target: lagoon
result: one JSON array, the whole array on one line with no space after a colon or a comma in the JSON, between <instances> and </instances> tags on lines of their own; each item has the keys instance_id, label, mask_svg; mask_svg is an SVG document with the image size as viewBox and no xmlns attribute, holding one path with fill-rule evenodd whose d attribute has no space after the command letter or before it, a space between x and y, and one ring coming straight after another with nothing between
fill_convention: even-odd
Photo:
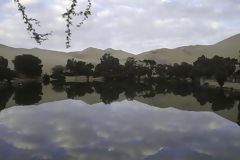
<instances>
[{"instance_id":1,"label":"lagoon","mask_svg":"<svg viewBox=\"0 0 240 160\"><path fill-rule=\"evenodd\" d=\"M240 139L239 114L239 107L238 94L234 92L226 92L221 90L210 88L197 88L187 83L174 83L150 84L102 83L99 82L95 83L61 84L40 85L35 88L22 88L10 90L1 95L2 102L5 94L5 106L0 113L0 158L8 160L16 159L19 160L77 160L150 160L167 159L176 160L198 160L203 159L208 160L224 160L228 159L235 160L239 159Z\"/></svg>"}]
</instances>

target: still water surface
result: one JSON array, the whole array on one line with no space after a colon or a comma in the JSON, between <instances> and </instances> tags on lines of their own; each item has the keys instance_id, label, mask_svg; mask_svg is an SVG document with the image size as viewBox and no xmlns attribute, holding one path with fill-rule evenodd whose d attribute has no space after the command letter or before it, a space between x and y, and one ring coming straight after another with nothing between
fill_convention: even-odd
<instances>
[{"instance_id":1,"label":"still water surface","mask_svg":"<svg viewBox=\"0 0 240 160\"><path fill-rule=\"evenodd\" d=\"M218 90L198 88L186 85L181 89L180 85L172 84L140 86L129 85L119 84L93 84L53 85L43 86L39 89L35 88L34 90L24 88L16 90L1 92L1 105L4 105L0 114L0 159L9 160L161 160L231 160L239 160L240 152L240 143L239 108L238 93L228 93ZM35 92L40 91L41 95Z\"/></svg>"}]
</instances>

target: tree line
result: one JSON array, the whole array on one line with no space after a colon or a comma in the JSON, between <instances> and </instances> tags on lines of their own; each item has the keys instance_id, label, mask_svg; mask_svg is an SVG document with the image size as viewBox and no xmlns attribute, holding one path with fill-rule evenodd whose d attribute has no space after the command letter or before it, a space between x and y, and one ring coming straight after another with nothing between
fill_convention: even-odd
<instances>
[{"instance_id":1,"label":"tree line","mask_svg":"<svg viewBox=\"0 0 240 160\"><path fill-rule=\"evenodd\" d=\"M138 61L132 57L127 58L125 64L121 65L119 59L114 57L109 54L104 54L100 60L100 63L95 66L95 68L93 64L81 61L77 61L73 59L68 59L66 66L56 66L53 70L53 75L58 75L63 78L65 75L72 76L79 76L83 75L89 77L89 76L98 77L103 77L107 81L119 80L136 81L140 81L143 79L152 80L157 78L160 79L190 79L194 82L199 82L200 78L204 78L215 79L222 88L225 82L228 78L235 78L239 76L239 72L236 72L236 67L238 63L237 59L231 58L226 58L215 56L212 58L208 58L204 56L199 57L192 65L183 61L180 65L176 63L172 65L168 64L157 64L157 62L153 60L144 60ZM61 72L58 71L61 70Z\"/></svg>"},{"instance_id":2,"label":"tree line","mask_svg":"<svg viewBox=\"0 0 240 160\"><path fill-rule=\"evenodd\" d=\"M184 62L180 64L157 64L157 62L153 60L140 60L138 61L132 57L127 58L125 64L121 64L118 58L113 57L109 54L105 54L100 58L100 63L95 66L93 64L82 61L78 61L74 59L68 59L65 66L58 65L52 68L52 72L51 75L44 74L43 79L46 83L52 79L60 81L64 81L66 76L86 76L88 80L90 76L95 77L103 77L107 81L116 81L120 80L133 81L140 82L143 78L150 81L154 79L190 79L194 82L199 82L200 78L208 78L215 79L221 87L225 82L229 78L235 78L239 76L239 72L236 72L236 67L238 63L237 59L230 58L226 58L215 56L212 58L208 58L204 56L199 57L193 64L191 64ZM15 77L26 78L32 78L41 77L43 72L42 69L43 65L40 59L32 55L20 55L15 57L13 61L14 66L14 70L9 69L8 64L8 60L3 57L0 57L0 80L5 80L9 81Z\"/></svg>"}]
</instances>

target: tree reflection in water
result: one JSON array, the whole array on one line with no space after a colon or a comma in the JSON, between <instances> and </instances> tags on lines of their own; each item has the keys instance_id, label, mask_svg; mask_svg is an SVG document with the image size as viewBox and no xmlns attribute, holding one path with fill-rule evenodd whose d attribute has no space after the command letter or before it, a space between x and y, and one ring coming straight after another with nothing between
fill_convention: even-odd
<instances>
[{"instance_id":1,"label":"tree reflection in water","mask_svg":"<svg viewBox=\"0 0 240 160\"><path fill-rule=\"evenodd\" d=\"M87 94L98 94L102 102L106 104L109 104L115 101L119 100L121 94L121 99L133 100L137 98L152 98L158 95L162 95L171 94L175 96L179 96L183 97L190 96L196 99L200 106L210 104L213 111L229 110L239 103L239 108L238 106L239 113L238 118L240 123L240 105L239 101L240 97L240 93L232 90L227 91L220 88L212 88L205 86L195 86L194 84L183 81L163 81L154 82L152 81L141 83L118 81L98 82L76 83L52 82L51 85L51 89L55 91L57 96L58 93L66 93L67 97L66 98L74 99L83 97ZM28 105L35 104L40 102L42 98L42 85L38 83L33 83L26 85L13 89L10 88L0 93L0 101L1 109L4 109L6 105L13 93L14 95L15 104L20 105Z\"/></svg>"},{"instance_id":2,"label":"tree reflection in water","mask_svg":"<svg viewBox=\"0 0 240 160\"><path fill-rule=\"evenodd\" d=\"M0 90L0 110L3 110L6 106L7 103L12 96L13 94L13 89L11 88L6 88L8 89L4 89Z\"/></svg>"},{"instance_id":3,"label":"tree reflection in water","mask_svg":"<svg viewBox=\"0 0 240 160\"><path fill-rule=\"evenodd\" d=\"M19 105L28 105L35 104L41 101L42 97L42 84L40 83L30 83L25 85L24 85L21 87L19 87L15 88L14 93L14 99L16 104Z\"/></svg>"}]
</instances>

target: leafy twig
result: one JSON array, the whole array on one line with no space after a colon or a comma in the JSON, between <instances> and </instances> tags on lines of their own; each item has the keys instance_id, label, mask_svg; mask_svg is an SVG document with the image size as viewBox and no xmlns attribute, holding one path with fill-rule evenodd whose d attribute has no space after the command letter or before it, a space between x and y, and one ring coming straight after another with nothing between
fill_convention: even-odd
<instances>
[{"instance_id":1,"label":"leafy twig","mask_svg":"<svg viewBox=\"0 0 240 160\"><path fill-rule=\"evenodd\" d=\"M21 12L24 23L27 25L27 30L31 35L34 40L39 44L41 44L43 41L48 40L48 36L52 34L51 33L47 33L43 34L37 33L36 29L34 28L34 24L38 26L40 26L40 21L38 21L38 20L34 18L30 18L26 13L26 8L25 6L21 4L20 0L14 0L14 1L18 6L18 10Z\"/></svg>"},{"instance_id":2,"label":"leafy twig","mask_svg":"<svg viewBox=\"0 0 240 160\"><path fill-rule=\"evenodd\" d=\"M91 11L90 11L92 3L91 4L91 0L88 0L88 5L85 11L76 12L76 9L78 1L76 0L71 0L72 2L71 7L70 5L70 9L66 9L68 10L63 14L62 15L64 19L65 17L67 24L66 23L67 30L64 32L67 34L66 37L66 48L67 48L71 47L70 42L71 44L71 35L72 35L71 31L71 27L73 24L73 17L76 16L83 16L83 20L76 26L79 27L84 24L84 23L89 17L90 14L91 16Z\"/></svg>"}]
</instances>

